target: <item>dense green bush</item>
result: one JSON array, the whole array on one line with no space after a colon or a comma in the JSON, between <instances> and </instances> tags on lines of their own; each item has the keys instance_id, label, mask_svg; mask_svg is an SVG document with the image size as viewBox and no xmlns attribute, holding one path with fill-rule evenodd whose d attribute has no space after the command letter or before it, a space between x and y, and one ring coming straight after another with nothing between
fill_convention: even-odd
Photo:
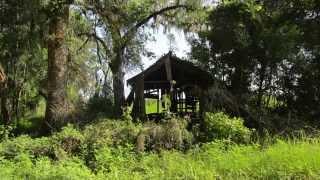
<instances>
[{"instance_id":1,"label":"dense green bush","mask_svg":"<svg viewBox=\"0 0 320 180\"><path fill-rule=\"evenodd\" d=\"M140 124L135 124L131 122L120 120L103 119L89 125L82 131L85 139L84 138L85 143L82 146L82 156L86 163L91 169L95 170L100 169L99 166L104 163L99 162L99 158L100 156L99 152L105 152L106 150L110 150L115 147L116 149L124 147L129 147L127 146L134 147L135 145L136 139L142 127Z\"/></svg>"},{"instance_id":2,"label":"dense green bush","mask_svg":"<svg viewBox=\"0 0 320 180\"><path fill-rule=\"evenodd\" d=\"M0 124L0 142L6 139L8 139L13 129L11 126L7 126L3 125Z\"/></svg>"},{"instance_id":3,"label":"dense green bush","mask_svg":"<svg viewBox=\"0 0 320 180\"><path fill-rule=\"evenodd\" d=\"M8 139L4 141L0 144L0 156L6 159L13 159L21 154L26 154L35 159L39 157L47 157L51 159L58 160L66 158L68 154L72 155L76 155L80 154L83 145L84 139L83 135L71 125L65 127L59 132L54 134L50 137L34 138L30 138L32 137L26 135L22 135L16 138Z\"/></svg>"},{"instance_id":4,"label":"dense green bush","mask_svg":"<svg viewBox=\"0 0 320 180\"><path fill-rule=\"evenodd\" d=\"M16 138L10 139L3 141L0 145L0 156L6 159L14 159L18 156L22 154L28 155L33 158L42 157L46 156L52 158L56 158L55 150L54 149L54 145L51 140L51 139L45 137L41 138L38 138L34 139L26 135L23 135Z\"/></svg>"},{"instance_id":5,"label":"dense green bush","mask_svg":"<svg viewBox=\"0 0 320 180\"><path fill-rule=\"evenodd\" d=\"M85 137L85 141L88 143L93 144L100 147L101 146L108 145L112 146L119 145L134 144L137 136L140 131L143 127L139 124L136 124L131 122L119 120L102 119L89 125L84 129L83 133Z\"/></svg>"},{"instance_id":6,"label":"dense green bush","mask_svg":"<svg viewBox=\"0 0 320 180\"><path fill-rule=\"evenodd\" d=\"M55 148L56 156L58 158L66 158L67 154L72 155L81 155L83 147L85 138L80 131L75 128L71 125L66 125L68 126L63 127L61 131L57 133L53 134L52 138L51 136L51 141Z\"/></svg>"},{"instance_id":7,"label":"dense green bush","mask_svg":"<svg viewBox=\"0 0 320 180\"><path fill-rule=\"evenodd\" d=\"M191 146L193 139L192 133L186 130L187 123L185 119L177 118L173 117L159 124L151 123L146 124L144 129L142 130L137 138L137 149L140 151L149 150L154 150L159 151L162 149L167 149L167 150L171 149L186 150Z\"/></svg>"},{"instance_id":8,"label":"dense green bush","mask_svg":"<svg viewBox=\"0 0 320 180\"><path fill-rule=\"evenodd\" d=\"M245 143L249 142L252 131L246 127L244 126L243 121L241 118L231 118L227 115L221 112L219 113L206 113L204 119L206 131L206 136L208 141L211 141L217 139L229 139L235 142L240 143Z\"/></svg>"}]
</instances>

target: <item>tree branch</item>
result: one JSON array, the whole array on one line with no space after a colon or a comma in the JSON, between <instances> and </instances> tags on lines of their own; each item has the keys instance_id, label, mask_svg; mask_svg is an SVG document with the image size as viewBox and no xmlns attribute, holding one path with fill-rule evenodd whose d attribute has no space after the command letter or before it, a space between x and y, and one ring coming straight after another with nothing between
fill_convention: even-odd
<instances>
[{"instance_id":1,"label":"tree branch","mask_svg":"<svg viewBox=\"0 0 320 180\"><path fill-rule=\"evenodd\" d=\"M87 37L86 41L75 51L78 53L84 48L89 41L90 37Z\"/></svg>"},{"instance_id":2,"label":"tree branch","mask_svg":"<svg viewBox=\"0 0 320 180\"><path fill-rule=\"evenodd\" d=\"M148 16L138 22L135 26L128 30L124 36L125 40L122 46L123 49L130 40L131 40L131 35L133 35L139 28L145 24L151 19L159 15L161 15L169 11L181 8L187 9L187 10L191 9L191 7L186 5L176 5L172 6L169 6L161 9L152 13Z\"/></svg>"},{"instance_id":3,"label":"tree branch","mask_svg":"<svg viewBox=\"0 0 320 180\"><path fill-rule=\"evenodd\" d=\"M161 9L150 14L150 15L143 19L134 26L132 30L136 30L145 24L152 18L165 13L165 12L181 8L190 9L192 8L186 5L175 5L173 6L166 7L162 9Z\"/></svg>"},{"instance_id":4,"label":"tree branch","mask_svg":"<svg viewBox=\"0 0 320 180\"><path fill-rule=\"evenodd\" d=\"M101 38L95 33L81 33L77 35L82 36L83 36L83 35L94 38L95 40L99 41L102 45L104 49L107 54L106 55L110 54L111 56L111 53L108 47L102 38Z\"/></svg>"}]
</instances>

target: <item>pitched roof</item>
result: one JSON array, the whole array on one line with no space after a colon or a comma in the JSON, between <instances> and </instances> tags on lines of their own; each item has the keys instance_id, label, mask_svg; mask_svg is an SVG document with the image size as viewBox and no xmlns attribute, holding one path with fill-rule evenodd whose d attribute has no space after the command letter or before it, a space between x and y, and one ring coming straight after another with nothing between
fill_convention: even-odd
<instances>
[{"instance_id":1,"label":"pitched roof","mask_svg":"<svg viewBox=\"0 0 320 180\"><path fill-rule=\"evenodd\" d=\"M134 86L139 77L143 76L144 81L152 83L153 82L167 82L171 79L168 76L166 64L171 64L167 66L169 66L172 80L176 81L176 86L181 86L189 84L193 84L197 85L201 87L206 87L213 83L213 79L209 73L201 68L196 66L191 62L182 60L174 55L170 52L162 57L148 68L137 75L127 80L127 83L132 86ZM152 89L152 85L149 87L145 85L145 89Z\"/></svg>"}]
</instances>

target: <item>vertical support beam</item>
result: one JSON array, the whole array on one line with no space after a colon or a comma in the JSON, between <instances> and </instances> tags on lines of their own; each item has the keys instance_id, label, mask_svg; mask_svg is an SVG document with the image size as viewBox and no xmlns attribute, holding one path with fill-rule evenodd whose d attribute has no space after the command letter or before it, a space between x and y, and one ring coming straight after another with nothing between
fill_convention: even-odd
<instances>
[{"instance_id":1,"label":"vertical support beam","mask_svg":"<svg viewBox=\"0 0 320 180\"><path fill-rule=\"evenodd\" d=\"M175 112L177 111L176 94L176 93L173 86L174 86L175 82L173 79L172 70L171 58L171 54L170 52L165 61L165 65L167 80L170 81L170 89L169 94L171 102L171 104L170 111Z\"/></svg>"},{"instance_id":2,"label":"vertical support beam","mask_svg":"<svg viewBox=\"0 0 320 180\"><path fill-rule=\"evenodd\" d=\"M157 89L157 98L158 96L157 101L157 113L161 112L160 111L160 101L159 103L160 99L160 95L159 91L161 90Z\"/></svg>"},{"instance_id":3,"label":"vertical support beam","mask_svg":"<svg viewBox=\"0 0 320 180\"><path fill-rule=\"evenodd\" d=\"M173 80L172 73L172 68L170 60L170 57L166 57L168 58L165 60L165 66L167 79L168 81L172 81Z\"/></svg>"},{"instance_id":4,"label":"vertical support beam","mask_svg":"<svg viewBox=\"0 0 320 180\"><path fill-rule=\"evenodd\" d=\"M146 116L145 100L144 97L144 80L143 76L140 76L137 81L137 82L135 86L135 98L133 108L133 116L135 119L140 118L138 119L144 120Z\"/></svg>"},{"instance_id":5,"label":"vertical support beam","mask_svg":"<svg viewBox=\"0 0 320 180\"><path fill-rule=\"evenodd\" d=\"M188 93L189 92L185 91L185 113L187 113L188 107L188 101L189 101L188 97Z\"/></svg>"},{"instance_id":6,"label":"vertical support beam","mask_svg":"<svg viewBox=\"0 0 320 180\"><path fill-rule=\"evenodd\" d=\"M175 112L177 112L177 94L176 90L174 90L170 93L171 99L171 104L170 111Z\"/></svg>"},{"instance_id":7,"label":"vertical support beam","mask_svg":"<svg viewBox=\"0 0 320 180\"><path fill-rule=\"evenodd\" d=\"M200 117L204 117L204 113L206 112L208 107L207 100L205 97L207 97L208 92L207 88L206 90L201 90L199 100L199 115Z\"/></svg>"}]
</instances>

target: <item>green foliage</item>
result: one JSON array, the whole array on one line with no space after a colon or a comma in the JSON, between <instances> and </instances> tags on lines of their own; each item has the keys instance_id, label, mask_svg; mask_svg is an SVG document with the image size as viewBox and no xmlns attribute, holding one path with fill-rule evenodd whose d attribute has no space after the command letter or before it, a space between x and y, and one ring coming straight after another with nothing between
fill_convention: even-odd
<instances>
[{"instance_id":1,"label":"green foliage","mask_svg":"<svg viewBox=\"0 0 320 180\"><path fill-rule=\"evenodd\" d=\"M51 159L45 158L41 158L34 161L31 160L30 157L24 154L20 154L14 161L0 160L0 170L1 168L0 174L1 178L6 179L45 179L49 180L60 179L65 179L76 180L81 179L85 180L90 179L98 179L94 175L80 160L75 158L73 159L69 159L59 162L53 162L49 160Z\"/></svg>"},{"instance_id":2,"label":"green foliage","mask_svg":"<svg viewBox=\"0 0 320 180\"><path fill-rule=\"evenodd\" d=\"M172 149L185 150L189 149L193 141L193 135L186 129L187 121L183 119L173 117L159 124L155 124L151 123L146 125L144 129L140 132L137 138L137 149L140 151L149 150L159 151L163 149Z\"/></svg>"},{"instance_id":3,"label":"green foliage","mask_svg":"<svg viewBox=\"0 0 320 180\"><path fill-rule=\"evenodd\" d=\"M122 120L126 121L128 123L132 123L133 119L131 115L131 108L127 106L125 107L123 107L122 110Z\"/></svg>"},{"instance_id":4,"label":"green foliage","mask_svg":"<svg viewBox=\"0 0 320 180\"><path fill-rule=\"evenodd\" d=\"M131 167L135 165L135 161L138 160L133 146L128 145L128 146L111 147L105 146L103 148L97 149L95 152L96 166L96 171L102 172L106 174L110 172L128 171L128 167ZM126 164L126 166L123 165Z\"/></svg>"},{"instance_id":5,"label":"green foliage","mask_svg":"<svg viewBox=\"0 0 320 180\"><path fill-rule=\"evenodd\" d=\"M114 146L121 145L134 144L137 136L142 127L138 124L135 124L131 122L129 123L125 121L115 120L103 119L93 124L86 127L83 132L86 139L85 141L90 144L99 147L101 147L105 145L116 145Z\"/></svg>"},{"instance_id":6,"label":"green foliage","mask_svg":"<svg viewBox=\"0 0 320 180\"><path fill-rule=\"evenodd\" d=\"M61 132L56 133L49 138L45 137L33 139L27 135L23 135L16 138L4 140L0 145L0 156L6 159L13 159L23 153L27 155L31 158L47 157L52 159L57 160L63 159L72 154L75 155L79 155L81 151L82 147L82 143L84 142L84 138L82 134L70 125L63 128Z\"/></svg>"},{"instance_id":7,"label":"green foliage","mask_svg":"<svg viewBox=\"0 0 320 180\"><path fill-rule=\"evenodd\" d=\"M59 146L57 147L61 147L64 152L71 154L79 154L81 150L81 147L84 142L85 137L76 129L71 125L69 125L62 128L62 131L57 133L52 136L52 140Z\"/></svg>"},{"instance_id":8,"label":"green foliage","mask_svg":"<svg viewBox=\"0 0 320 180\"><path fill-rule=\"evenodd\" d=\"M164 111L166 112L164 113L170 113L171 101L169 95L165 95L167 94L163 95L162 94L161 103L162 104L164 105L163 110Z\"/></svg>"},{"instance_id":9,"label":"green foliage","mask_svg":"<svg viewBox=\"0 0 320 180\"><path fill-rule=\"evenodd\" d=\"M291 116L297 116L302 121L309 119L318 126L319 112L319 75L319 25L317 21L319 17L319 4L314 0L299 2L295 2L287 0L277 1L257 1L249 0L245 1L235 0L221 1L210 11L205 24L209 28L200 30L199 37L192 40L192 57L210 72L225 87L224 91L233 95L232 103L237 105L237 109L232 111L232 114L240 115L252 126L259 128L258 124L270 123L263 121L265 112L269 114L274 113L286 121L291 121ZM215 99L225 99L223 104L212 99L213 104L223 105L220 109L230 110L229 99L223 96ZM311 11L315 15L310 15Z\"/></svg>"},{"instance_id":10,"label":"green foliage","mask_svg":"<svg viewBox=\"0 0 320 180\"><path fill-rule=\"evenodd\" d=\"M12 126L8 126L2 125L0 123L0 142L4 140L7 140L11 134L13 129L13 128Z\"/></svg>"},{"instance_id":11,"label":"green foliage","mask_svg":"<svg viewBox=\"0 0 320 180\"><path fill-rule=\"evenodd\" d=\"M138 124L135 124L131 122L126 121L116 120L103 119L91 125L89 125L83 130L83 134L85 138L84 142L82 146L82 152L81 156L85 159L86 164L92 169L96 169L100 163L97 159L97 152L108 150L111 150L112 146L117 148L134 146L138 134L142 127Z\"/></svg>"},{"instance_id":12,"label":"green foliage","mask_svg":"<svg viewBox=\"0 0 320 180\"><path fill-rule=\"evenodd\" d=\"M240 118L235 118L237 117L231 118L222 112L219 113L206 113L204 119L206 131L206 136L209 141L217 139L229 139L237 143L246 143L250 141L250 137L253 131L244 126L243 122L245 122Z\"/></svg>"},{"instance_id":13,"label":"green foliage","mask_svg":"<svg viewBox=\"0 0 320 180\"><path fill-rule=\"evenodd\" d=\"M16 119L24 115L24 113L33 109L35 104L39 102L38 90L40 89L41 80L45 79L46 69L47 65L46 58L46 49L40 45L43 39L43 35L46 30L42 25L45 20L40 15L40 1L34 0L17 2L13 1L5 0L1 2L1 8L2 10L0 16L5 18L1 18L0 22L1 26L0 35L0 44L1 48L0 55L0 62L8 79L5 86L0 88L1 98L4 108L6 108L10 116L5 119L1 119L1 121L8 121Z\"/></svg>"},{"instance_id":14,"label":"green foliage","mask_svg":"<svg viewBox=\"0 0 320 180\"><path fill-rule=\"evenodd\" d=\"M45 137L36 139L32 139L31 137L24 135L13 139L9 139L5 141L3 141L0 145L0 156L5 159L12 160L19 156L20 154L24 154L29 156L30 158L45 157L56 158L56 157L54 149L54 145L50 139Z\"/></svg>"},{"instance_id":15,"label":"green foliage","mask_svg":"<svg viewBox=\"0 0 320 180\"><path fill-rule=\"evenodd\" d=\"M226 140L215 141L204 144L200 147L196 147L185 152L163 150L158 153L136 153L133 145L115 146L108 144L100 144L100 147L95 146L93 153L95 166L88 166L86 160L87 156L78 156L72 153L68 154L62 159L54 159L44 154L39 154L36 157L30 150L36 147L50 147L52 143L49 139L65 139L62 137L78 137L80 132L73 128L69 127L53 137L33 139L26 136L16 138L0 143L0 174L3 179L11 178L18 179L175 179L179 178L188 179L285 179L316 179L320 177L320 146L319 139L298 139L286 140L274 139L274 143L263 147L259 144L243 145L238 145Z\"/></svg>"},{"instance_id":16,"label":"green foliage","mask_svg":"<svg viewBox=\"0 0 320 180\"><path fill-rule=\"evenodd\" d=\"M87 113L94 118L96 118L100 116L104 116L111 117L113 116L113 104L110 98L107 98L94 95L94 96L90 98L87 104Z\"/></svg>"},{"instance_id":17,"label":"green foliage","mask_svg":"<svg viewBox=\"0 0 320 180\"><path fill-rule=\"evenodd\" d=\"M242 179L271 179L294 178L300 179L311 178L315 178L319 176L319 169L316 167L318 163L316 159L320 158L318 153L311 154L311 150L314 153L319 146L315 145L319 143L316 143L307 141L289 142L279 141L275 144L270 146L265 149L261 149L258 145L250 145L244 146L234 145L230 147L225 152L223 144L217 142L208 144L203 147L204 151L202 154L203 158L209 158L208 166L214 166L221 177L228 178L236 177Z\"/></svg>"}]
</instances>

